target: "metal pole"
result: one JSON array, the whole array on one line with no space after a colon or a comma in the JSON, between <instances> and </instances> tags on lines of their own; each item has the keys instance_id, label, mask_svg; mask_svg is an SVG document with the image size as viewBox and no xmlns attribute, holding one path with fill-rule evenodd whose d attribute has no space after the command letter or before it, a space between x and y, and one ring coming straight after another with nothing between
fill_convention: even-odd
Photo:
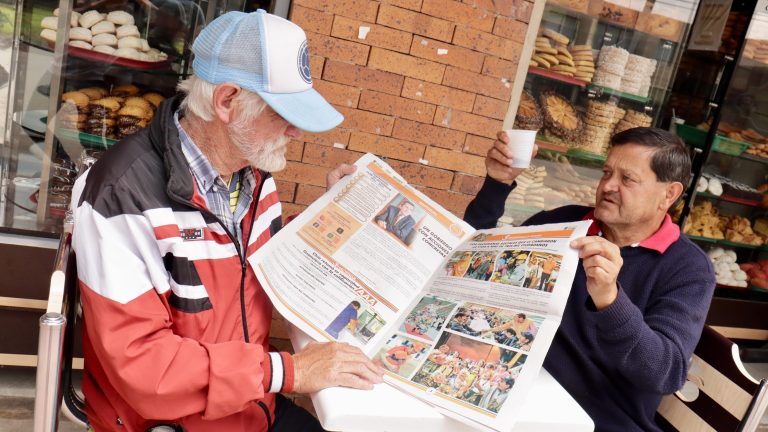
<instances>
[{"instance_id":1,"label":"metal pole","mask_svg":"<svg viewBox=\"0 0 768 432\"><path fill-rule=\"evenodd\" d=\"M38 349L34 417L34 432L56 432L58 428L58 422L60 403L60 397L59 386L61 374L61 355L63 347L64 333L66 318L62 314L49 312L40 317L40 331Z\"/></svg>"}]
</instances>

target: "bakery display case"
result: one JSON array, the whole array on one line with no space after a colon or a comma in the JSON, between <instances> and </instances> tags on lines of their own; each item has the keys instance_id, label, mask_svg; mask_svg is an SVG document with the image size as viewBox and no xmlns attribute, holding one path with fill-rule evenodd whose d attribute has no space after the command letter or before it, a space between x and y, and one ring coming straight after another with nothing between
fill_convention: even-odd
<instances>
[{"instance_id":1,"label":"bakery display case","mask_svg":"<svg viewBox=\"0 0 768 432\"><path fill-rule=\"evenodd\" d=\"M179 81L191 73L191 43L207 21L231 10L251 11L261 8L286 15L288 2L220 2L205 0L129 0L103 1L33 0L16 3L13 7L0 9L1 28L14 43L8 50L12 66L6 90L7 100L1 99L7 124L0 154L0 230L34 236L56 236L61 230L74 181L81 167L92 162L120 139L146 127L160 102L174 93Z\"/></svg>"},{"instance_id":2,"label":"bakery display case","mask_svg":"<svg viewBox=\"0 0 768 432\"><path fill-rule=\"evenodd\" d=\"M503 223L519 224L536 212L568 204L594 205L594 193L608 149L610 137L615 133L638 126L660 126L665 117L673 81L698 5L698 1L670 2L635 0L617 0L613 2L598 0L547 0L534 47L524 87L515 120L515 128L538 130L537 141L540 150L530 169L518 178L518 188L509 196Z\"/></svg>"}]
</instances>

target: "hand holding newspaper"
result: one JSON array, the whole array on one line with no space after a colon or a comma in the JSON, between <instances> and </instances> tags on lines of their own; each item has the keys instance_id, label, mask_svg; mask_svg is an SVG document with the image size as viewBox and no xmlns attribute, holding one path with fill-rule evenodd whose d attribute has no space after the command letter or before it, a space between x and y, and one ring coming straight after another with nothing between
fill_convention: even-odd
<instances>
[{"instance_id":1,"label":"hand holding newspaper","mask_svg":"<svg viewBox=\"0 0 768 432\"><path fill-rule=\"evenodd\" d=\"M591 221L523 227L508 227L477 231L408 184L384 162L369 153L356 162L357 172L343 179L284 228L249 260L258 278L277 310L289 321L317 341L344 341L357 346L387 371L384 381L441 409L443 413L474 426L501 431L511 430L522 400L536 378L560 321L578 264L578 253L569 247L570 240L584 236Z\"/></svg>"}]
</instances>

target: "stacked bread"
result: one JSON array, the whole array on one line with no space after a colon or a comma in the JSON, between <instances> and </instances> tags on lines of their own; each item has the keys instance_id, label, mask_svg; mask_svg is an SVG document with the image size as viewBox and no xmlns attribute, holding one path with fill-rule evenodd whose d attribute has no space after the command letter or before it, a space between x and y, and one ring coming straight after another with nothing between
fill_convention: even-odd
<instances>
[{"instance_id":1,"label":"stacked bread","mask_svg":"<svg viewBox=\"0 0 768 432\"><path fill-rule=\"evenodd\" d=\"M727 218L723 218L724 220L722 224L718 210L714 207L710 201L702 201L701 203L694 205L686 222L683 229L684 233L692 235L715 239L724 239L724 233L721 227L727 222Z\"/></svg>"},{"instance_id":2,"label":"stacked bread","mask_svg":"<svg viewBox=\"0 0 768 432\"><path fill-rule=\"evenodd\" d=\"M506 201L511 204L537 208L541 209L545 208L545 199L543 194L547 188L544 187L544 179L546 176L546 168L543 166L536 166L532 165L516 178L517 186Z\"/></svg>"},{"instance_id":3,"label":"stacked bread","mask_svg":"<svg viewBox=\"0 0 768 432\"><path fill-rule=\"evenodd\" d=\"M151 48L146 39L142 39L138 29L134 23L134 17L129 13L122 11L112 11L107 14L92 10L82 13L72 12L69 30L69 45L80 48L114 56L149 62L157 62L166 60L168 55L155 48ZM58 28L58 8L52 17L45 17L41 22L43 29L41 33L42 38L51 42L55 42Z\"/></svg>"},{"instance_id":4,"label":"stacked bread","mask_svg":"<svg viewBox=\"0 0 768 432\"><path fill-rule=\"evenodd\" d=\"M654 118L641 112L628 109L621 120L616 125L613 132L615 134L631 128L640 127L650 127Z\"/></svg>"},{"instance_id":5,"label":"stacked bread","mask_svg":"<svg viewBox=\"0 0 768 432\"><path fill-rule=\"evenodd\" d=\"M633 54L630 54L627 61L619 88L616 88L623 92L647 97L650 89L651 79L656 69L656 60Z\"/></svg>"},{"instance_id":6,"label":"stacked bread","mask_svg":"<svg viewBox=\"0 0 768 432\"><path fill-rule=\"evenodd\" d=\"M607 152L609 146L610 138L617 123L619 123L625 115L625 110L619 107L615 103L609 102L601 102L594 100L590 100L587 105L587 112L584 118L584 127L576 147L589 152L600 154Z\"/></svg>"},{"instance_id":7,"label":"stacked bread","mask_svg":"<svg viewBox=\"0 0 768 432\"><path fill-rule=\"evenodd\" d=\"M64 93L62 97L64 105L60 111L60 119L62 127L69 129L74 129L91 134L111 139L120 139L134 133L147 126L151 120L157 107L165 98L157 92L144 92L138 87L132 84L115 86L110 92L100 87L90 87Z\"/></svg>"},{"instance_id":8,"label":"stacked bread","mask_svg":"<svg viewBox=\"0 0 768 432\"><path fill-rule=\"evenodd\" d=\"M591 83L596 71L591 45L573 45L570 49L570 51L573 56L574 63L576 70L574 77Z\"/></svg>"},{"instance_id":9,"label":"stacked bread","mask_svg":"<svg viewBox=\"0 0 768 432\"><path fill-rule=\"evenodd\" d=\"M614 89L620 89L625 68L629 58L629 52L622 48L614 46L604 46L600 51L596 70L593 83L597 85Z\"/></svg>"}]
</instances>

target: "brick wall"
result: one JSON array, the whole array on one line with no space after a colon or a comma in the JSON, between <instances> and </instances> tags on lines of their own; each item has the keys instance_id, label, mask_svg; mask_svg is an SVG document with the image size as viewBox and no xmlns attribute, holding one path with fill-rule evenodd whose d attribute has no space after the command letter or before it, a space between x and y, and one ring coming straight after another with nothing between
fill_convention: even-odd
<instances>
[{"instance_id":1,"label":"brick wall","mask_svg":"<svg viewBox=\"0 0 768 432\"><path fill-rule=\"evenodd\" d=\"M287 169L275 174L286 216L301 211L324 191L326 171L341 162L351 162L367 151L384 158L413 185L459 217L480 186L485 172L484 157L507 112L513 90L513 84L534 3L524 0L293 0L290 19L305 30L308 36L314 85L346 118L340 127L327 133L304 135L301 142L295 141L289 144Z\"/></svg>"}]
</instances>

